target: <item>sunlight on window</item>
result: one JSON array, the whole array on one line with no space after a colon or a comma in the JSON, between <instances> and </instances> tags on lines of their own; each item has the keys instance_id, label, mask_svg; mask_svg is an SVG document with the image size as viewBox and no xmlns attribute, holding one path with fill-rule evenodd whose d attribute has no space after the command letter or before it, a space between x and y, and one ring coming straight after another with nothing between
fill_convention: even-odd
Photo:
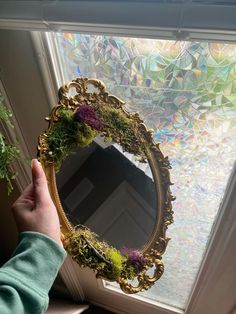
<instances>
[{"instance_id":1,"label":"sunlight on window","mask_svg":"<svg viewBox=\"0 0 236 314\"><path fill-rule=\"evenodd\" d=\"M236 45L219 43L195 42L181 42L147 39L125 38L106 36L71 34L55 34L54 40L59 56L65 82L69 81L79 76L93 77L102 80L106 85L108 90L120 98L127 101L127 109L131 111L138 111L148 127L154 129L155 142L160 142L162 151L169 156L172 166L171 177L174 184L172 190L177 199L173 204L175 223L169 227L168 235L172 238L164 256L165 272L162 277L151 290L142 294L152 299L181 308L184 308L199 268L216 215L225 190L226 184L235 159L236 125Z\"/></svg>"}]
</instances>

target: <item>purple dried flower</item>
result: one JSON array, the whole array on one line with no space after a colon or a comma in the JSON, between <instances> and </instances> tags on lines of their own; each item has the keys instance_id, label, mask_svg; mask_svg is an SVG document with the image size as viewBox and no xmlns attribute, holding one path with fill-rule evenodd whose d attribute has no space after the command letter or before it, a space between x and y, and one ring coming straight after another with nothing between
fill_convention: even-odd
<instances>
[{"instance_id":1,"label":"purple dried flower","mask_svg":"<svg viewBox=\"0 0 236 314\"><path fill-rule=\"evenodd\" d=\"M74 114L74 121L85 123L89 125L91 127L96 130L100 130L101 128L101 122L97 116L92 106L84 104L78 108Z\"/></svg>"},{"instance_id":2,"label":"purple dried flower","mask_svg":"<svg viewBox=\"0 0 236 314\"><path fill-rule=\"evenodd\" d=\"M121 249L122 254L126 255L127 257L128 262L134 267L137 269L141 269L146 265L148 261L138 250L134 250L126 248L122 248L124 249Z\"/></svg>"}]
</instances>

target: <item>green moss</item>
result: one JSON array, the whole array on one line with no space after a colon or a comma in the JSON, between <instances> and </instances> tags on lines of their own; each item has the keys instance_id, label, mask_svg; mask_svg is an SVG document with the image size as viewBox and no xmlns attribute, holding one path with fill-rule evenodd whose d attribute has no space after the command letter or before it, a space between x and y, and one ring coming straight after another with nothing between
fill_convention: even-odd
<instances>
[{"instance_id":1,"label":"green moss","mask_svg":"<svg viewBox=\"0 0 236 314\"><path fill-rule=\"evenodd\" d=\"M104 242L99 242L97 239L97 235L88 229L77 229L76 231L72 232L65 242L64 245L69 255L71 255L73 259L77 261L81 266L87 266L97 270L98 272L102 272L106 266L106 260L104 254L107 248L107 244Z\"/></svg>"},{"instance_id":2,"label":"green moss","mask_svg":"<svg viewBox=\"0 0 236 314\"><path fill-rule=\"evenodd\" d=\"M124 268L123 275L129 279L132 280L137 276L137 272L134 267L133 267L130 265L125 265Z\"/></svg>"},{"instance_id":3,"label":"green moss","mask_svg":"<svg viewBox=\"0 0 236 314\"><path fill-rule=\"evenodd\" d=\"M69 234L64 242L64 246L69 255L82 267L89 267L93 269L97 272L97 275L105 278L112 281L118 280L117 279L122 276L131 280L135 278L142 269L137 269L129 260L126 255L122 255L120 251L103 241L99 241L97 234L91 231L86 227L82 226L73 231Z\"/></svg>"},{"instance_id":4,"label":"green moss","mask_svg":"<svg viewBox=\"0 0 236 314\"><path fill-rule=\"evenodd\" d=\"M82 266L86 266L96 270L98 275L103 276L110 280L116 280L121 275L123 268L124 263L123 262L125 257L117 250L106 243L107 242L99 241L98 242L97 235L86 228L80 228L75 231L73 231L65 241L64 246L68 253L76 262Z\"/></svg>"},{"instance_id":5,"label":"green moss","mask_svg":"<svg viewBox=\"0 0 236 314\"><path fill-rule=\"evenodd\" d=\"M89 145L98 134L91 126L83 122L74 121L74 112L71 110L64 107L58 111L59 119L48 132L48 153L43 157L47 160L53 160L54 163L57 169L59 169L62 161L64 159L79 147L85 147ZM137 159L144 161L146 157L145 155L145 151L141 137L139 133L139 126L135 119L131 118L119 108L115 108L107 106L95 106L98 117L101 122L102 128L99 133L106 138L120 144L123 148L123 150L136 155Z\"/></svg>"},{"instance_id":6,"label":"green moss","mask_svg":"<svg viewBox=\"0 0 236 314\"><path fill-rule=\"evenodd\" d=\"M111 139L115 142L121 144L124 150L137 156L141 156L141 159L145 159L144 149L143 144L140 137L139 131L139 127L135 120L129 117L120 109L115 108L106 106L97 109L99 113L99 116L101 120L103 125L102 130L105 135L105 137Z\"/></svg>"},{"instance_id":7,"label":"green moss","mask_svg":"<svg viewBox=\"0 0 236 314\"><path fill-rule=\"evenodd\" d=\"M49 153L52 152L52 156L57 165L58 167L63 159L67 157L76 147L77 137L77 131L78 127L76 123L73 122L72 117L69 113L69 111L67 112L62 111L61 113L61 117L59 121L55 123L52 129L48 134L48 147Z\"/></svg>"},{"instance_id":8,"label":"green moss","mask_svg":"<svg viewBox=\"0 0 236 314\"><path fill-rule=\"evenodd\" d=\"M85 147L89 145L93 140L96 137L97 133L97 132L93 130L90 126L84 123L81 124L77 123L78 125L77 140L78 146L83 147Z\"/></svg>"},{"instance_id":9,"label":"green moss","mask_svg":"<svg viewBox=\"0 0 236 314\"><path fill-rule=\"evenodd\" d=\"M109 248L106 253L106 256L108 260L112 263L112 266L110 271L108 274L108 279L112 280L116 280L121 274L122 271L123 261L124 258L119 251L113 248Z\"/></svg>"},{"instance_id":10,"label":"green moss","mask_svg":"<svg viewBox=\"0 0 236 314\"><path fill-rule=\"evenodd\" d=\"M131 280L133 280L138 274L141 270L139 270L132 265L127 259L125 259L123 264L123 268L122 275L126 277Z\"/></svg>"},{"instance_id":11,"label":"green moss","mask_svg":"<svg viewBox=\"0 0 236 314\"><path fill-rule=\"evenodd\" d=\"M59 169L62 161L74 151L79 147L84 147L89 145L97 134L96 131L92 130L91 127L83 123L79 123L73 120L73 111L63 109L59 111L59 121L54 124L53 127L48 134L48 153L51 153L47 158L52 158L55 163L57 169Z\"/></svg>"}]
</instances>

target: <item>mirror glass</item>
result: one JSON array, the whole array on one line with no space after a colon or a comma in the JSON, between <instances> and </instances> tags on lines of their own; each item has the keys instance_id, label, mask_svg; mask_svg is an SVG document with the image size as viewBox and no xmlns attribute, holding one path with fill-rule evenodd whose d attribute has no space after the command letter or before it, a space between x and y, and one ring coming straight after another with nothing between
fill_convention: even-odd
<instances>
[{"instance_id":1,"label":"mirror glass","mask_svg":"<svg viewBox=\"0 0 236 314\"><path fill-rule=\"evenodd\" d=\"M78 149L65 160L56 176L57 185L58 191L63 208L70 222L75 226L81 224L87 226L93 231L99 235L101 239L118 249L124 248L141 249L143 245L147 242L154 228L157 217L157 208L156 191L151 170L148 162L141 162L136 160L134 155L124 152L120 145L104 142L101 138L97 137L93 143L87 147Z\"/></svg>"}]
</instances>

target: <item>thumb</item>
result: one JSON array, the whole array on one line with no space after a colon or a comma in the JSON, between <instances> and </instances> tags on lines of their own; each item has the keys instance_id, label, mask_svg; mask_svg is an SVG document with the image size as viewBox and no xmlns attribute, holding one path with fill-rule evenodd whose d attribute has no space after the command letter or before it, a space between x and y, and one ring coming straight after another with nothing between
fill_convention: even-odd
<instances>
[{"instance_id":1,"label":"thumb","mask_svg":"<svg viewBox=\"0 0 236 314\"><path fill-rule=\"evenodd\" d=\"M37 201L41 202L47 194L48 197L48 191L47 180L43 169L41 164L40 163L37 159L33 159L31 164L32 170L32 176L34 191L35 191L36 203Z\"/></svg>"}]
</instances>

